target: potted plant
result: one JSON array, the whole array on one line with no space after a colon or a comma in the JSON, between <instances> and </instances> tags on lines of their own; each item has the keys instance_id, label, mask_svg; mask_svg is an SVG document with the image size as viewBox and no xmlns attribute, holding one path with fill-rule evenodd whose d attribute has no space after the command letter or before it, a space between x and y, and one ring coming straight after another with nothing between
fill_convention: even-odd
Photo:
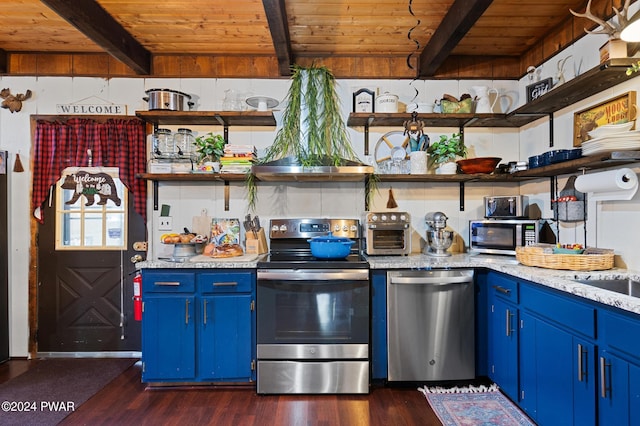
<instances>
[{"instance_id":1,"label":"potted plant","mask_svg":"<svg viewBox=\"0 0 640 426\"><path fill-rule=\"evenodd\" d=\"M433 166L437 167L436 174L455 174L457 169L457 164L454 162L459 158L466 158L467 154L467 149L462 138L460 133L455 133L450 136L445 135L441 135L439 141L434 142L428 147L427 152L429 155L429 163Z\"/></svg>"},{"instance_id":2,"label":"potted plant","mask_svg":"<svg viewBox=\"0 0 640 426\"><path fill-rule=\"evenodd\" d=\"M224 152L225 139L221 135L210 132L204 135L198 136L195 140L196 152L199 154L198 163L206 166L210 166L214 172L220 172L220 159Z\"/></svg>"},{"instance_id":3,"label":"potted plant","mask_svg":"<svg viewBox=\"0 0 640 426\"><path fill-rule=\"evenodd\" d=\"M323 166L344 166L347 161L359 161L351 145L350 137L343 119L339 97L336 90L335 78L329 69L324 66L313 66L305 67L294 65L292 69L291 85L286 97L286 106L283 111L282 125L276 134L273 144L268 148L264 156L256 163L260 165L284 159L304 167ZM252 174L247 174L247 180L249 209L254 210L257 200L256 177Z\"/></svg>"}]
</instances>

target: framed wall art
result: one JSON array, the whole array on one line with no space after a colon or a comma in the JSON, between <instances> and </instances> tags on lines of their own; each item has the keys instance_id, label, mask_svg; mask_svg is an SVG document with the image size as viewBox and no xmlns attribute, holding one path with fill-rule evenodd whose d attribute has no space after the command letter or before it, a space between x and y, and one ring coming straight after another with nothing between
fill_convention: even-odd
<instances>
[{"instance_id":1,"label":"framed wall art","mask_svg":"<svg viewBox=\"0 0 640 426\"><path fill-rule=\"evenodd\" d=\"M635 120L637 115L636 96L636 91L631 91L615 97L583 110L574 113L574 133L573 146L580 147L582 143L592 139L589 133L598 127L607 124L620 124Z\"/></svg>"}]
</instances>

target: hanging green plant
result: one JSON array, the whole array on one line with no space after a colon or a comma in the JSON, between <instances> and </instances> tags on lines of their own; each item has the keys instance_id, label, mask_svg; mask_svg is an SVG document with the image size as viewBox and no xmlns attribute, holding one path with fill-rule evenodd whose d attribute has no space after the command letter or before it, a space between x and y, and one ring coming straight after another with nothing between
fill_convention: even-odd
<instances>
[{"instance_id":1,"label":"hanging green plant","mask_svg":"<svg viewBox=\"0 0 640 426\"><path fill-rule=\"evenodd\" d=\"M348 161L359 161L352 147L346 125L342 117L340 101L336 91L335 76L324 66L302 67L295 64L292 69L291 85L286 97L286 106L283 112L282 125L276 134L273 144L267 150L264 156L256 164L264 164L284 158L292 158L299 166L343 166ZM257 178L249 173L246 180L250 210L254 210L257 202Z\"/></svg>"}]
</instances>

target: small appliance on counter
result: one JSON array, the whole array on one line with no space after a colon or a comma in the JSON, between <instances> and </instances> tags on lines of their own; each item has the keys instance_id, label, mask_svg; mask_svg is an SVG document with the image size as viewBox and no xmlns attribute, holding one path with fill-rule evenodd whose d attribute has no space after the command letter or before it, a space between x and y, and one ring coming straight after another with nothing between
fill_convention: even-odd
<instances>
[{"instance_id":1,"label":"small appliance on counter","mask_svg":"<svg viewBox=\"0 0 640 426\"><path fill-rule=\"evenodd\" d=\"M526 216L526 210L528 206L528 197L521 195L511 195L507 196L484 196L484 202L485 218L489 219L494 218L521 218Z\"/></svg>"},{"instance_id":2,"label":"small appliance on counter","mask_svg":"<svg viewBox=\"0 0 640 426\"><path fill-rule=\"evenodd\" d=\"M451 255L446 251L453 244L453 232L445 229L446 227L447 216L441 212L431 212L426 214L425 219L427 226L426 235L427 239L426 254L433 256L445 257Z\"/></svg>"},{"instance_id":3,"label":"small appliance on counter","mask_svg":"<svg viewBox=\"0 0 640 426\"><path fill-rule=\"evenodd\" d=\"M366 242L365 246L367 255L409 255L411 251L411 235L410 214L406 212L366 212L363 223Z\"/></svg>"},{"instance_id":4,"label":"small appliance on counter","mask_svg":"<svg viewBox=\"0 0 640 426\"><path fill-rule=\"evenodd\" d=\"M469 232L469 245L470 251L478 253L515 255L517 247L525 246L535 244L539 241L539 224L538 220L526 219L486 219L484 220L474 220L470 221Z\"/></svg>"}]
</instances>

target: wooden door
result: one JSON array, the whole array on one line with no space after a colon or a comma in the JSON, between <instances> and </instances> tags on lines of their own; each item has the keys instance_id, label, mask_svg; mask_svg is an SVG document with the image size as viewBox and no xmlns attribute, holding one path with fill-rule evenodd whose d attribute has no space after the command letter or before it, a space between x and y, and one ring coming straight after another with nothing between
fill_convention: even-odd
<instances>
[{"instance_id":1,"label":"wooden door","mask_svg":"<svg viewBox=\"0 0 640 426\"><path fill-rule=\"evenodd\" d=\"M59 204L66 204L55 194L44 209L45 224L39 225L38 236L38 312L37 352L86 352L141 351L140 323L133 319L133 278L135 274L135 266L130 259L138 253L132 249L134 242L146 240L144 219L133 210L133 202L129 200L122 214L125 218L126 249L125 244L119 249L84 248L76 250L68 247L62 250L56 247L56 240L59 236L60 219L55 208ZM82 197L75 202L87 204L87 200ZM90 207L96 209L103 208L97 203ZM56 186L56 192L63 190ZM129 198L121 196L122 201Z\"/></svg>"}]
</instances>

